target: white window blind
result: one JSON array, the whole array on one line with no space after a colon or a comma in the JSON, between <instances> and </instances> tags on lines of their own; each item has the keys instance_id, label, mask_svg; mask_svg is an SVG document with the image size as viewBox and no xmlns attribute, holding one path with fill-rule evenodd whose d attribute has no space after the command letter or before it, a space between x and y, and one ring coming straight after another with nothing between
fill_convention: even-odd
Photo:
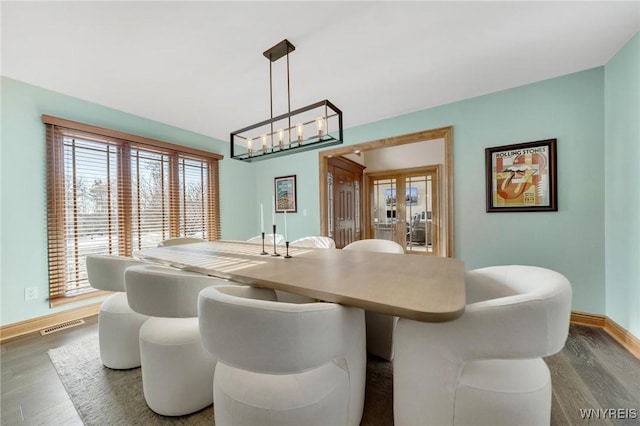
<instances>
[{"instance_id":1,"label":"white window blind","mask_svg":"<svg viewBox=\"0 0 640 426\"><path fill-rule=\"evenodd\" d=\"M164 239L181 236L195 236L210 240L218 239L220 234L218 183L218 162L220 155L196 150L47 116L42 116L47 128L48 214L50 297L51 306L93 296L87 278L85 261L87 254L110 254L131 256L133 251L155 246Z\"/></svg>"},{"instance_id":2,"label":"white window blind","mask_svg":"<svg viewBox=\"0 0 640 426\"><path fill-rule=\"evenodd\" d=\"M140 149L136 149L131 151L132 191L132 238L134 250L138 250L154 246L160 241L169 238L171 234L169 217L170 213L169 205L170 195L169 187L170 177L170 157L165 154L146 152Z\"/></svg>"},{"instance_id":3,"label":"white window blind","mask_svg":"<svg viewBox=\"0 0 640 426\"><path fill-rule=\"evenodd\" d=\"M194 237L207 238L208 220L207 210L208 208L208 188L207 184L208 168L206 163L199 161L182 158L179 161L180 221L180 226L181 234Z\"/></svg>"}]
</instances>

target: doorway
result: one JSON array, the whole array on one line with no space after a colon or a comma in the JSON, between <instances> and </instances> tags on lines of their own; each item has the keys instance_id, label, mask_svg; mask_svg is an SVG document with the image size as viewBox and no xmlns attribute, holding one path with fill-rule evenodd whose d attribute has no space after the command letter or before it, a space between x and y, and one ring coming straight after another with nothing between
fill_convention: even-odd
<instances>
[{"instance_id":1,"label":"doorway","mask_svg":"<svg viewBox=\"0 0 640 426\"><path fill-rule=\"evenodd\" d=\"M365 182L365 204L368 208L366 222L371 238L392 240L405 247L405 252L410 253L433 255L440 252L438 195L440 166L436 165L428 167L389 171L367 174Z\"/></svg>"},{"instance_id":2,"label":"doorway","mask_svg":"<svg viewBox=\"0 0 640 426\"><path fill-rule=\"evenodd\" d=\"M433 246L433 255L454 257L453 233L454 229L453 216L453 126L423 131L326 150L319 153L319 161L320 225L321 235L329 236L330 219L328 174L330 158L353 154L374 154L387 148L427 142L431 145L440 147L444 153L438 174L437 193L437 198L434 197L434 203L432 214L432 234L433 242L437 237L437 247ZM361 231L361 238L374 238L374 232L367 221ZM421 162L417 167L425 167L434 163L425 157L417 156L416 161ZM369 206L365 202L363 197L362 209L368 213L362 215L363 219L368 217ZM419 246L412 245L411 252L418 251ZM419 231L410 238L410 242L419 236ZM400 183L396 181L396 192ZM427 212L425 208L425 221L427 221ZM422 221L422 211L418 212ZM405 180L402 185L407 186ZM433 218L437 217L437 223Z\"/></svg>"}]
</instances>

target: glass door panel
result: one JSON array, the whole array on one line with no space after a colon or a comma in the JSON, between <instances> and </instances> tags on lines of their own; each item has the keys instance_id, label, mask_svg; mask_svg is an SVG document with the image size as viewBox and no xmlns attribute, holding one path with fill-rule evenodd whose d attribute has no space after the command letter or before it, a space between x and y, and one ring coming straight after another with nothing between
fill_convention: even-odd
<instances>
[{"instance_id":1,"label":"glass door panel","mask_svg":"<svg viewBox=\"0 0 640 426\"><path fill-rule=\"evenodd\" d=\"M397 241L397 225L398 221L397 214L397 185L395 177L390 179L375 179L372 181L371 220L373 231L373 238L378 239L384 239L393 241Z\"/></svg>"},{"instance_id":2,"label":"glass door panel","mask_svg":"<svg viewBox=\"0 0 640 426\"><path fill-rule=\"evenodd\" d=\"M432 225L433 213L433 177L430 175L420 175L418 176L410 176L405 178L406 205L405 214L405 218L407 226L406 237L406 252L424 252L433 253Z\"/></svg>"}]
</instances>

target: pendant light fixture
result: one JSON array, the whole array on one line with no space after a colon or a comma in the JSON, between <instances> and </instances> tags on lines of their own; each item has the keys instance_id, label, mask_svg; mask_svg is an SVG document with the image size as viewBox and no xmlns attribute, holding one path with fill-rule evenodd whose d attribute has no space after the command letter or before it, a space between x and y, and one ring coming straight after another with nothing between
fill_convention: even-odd
<instances>
[{"instance_id":1,"label":"pendant light fixture","mask_svg":"<svg viewBox=\"0 0 640 426\"><path fill-rule=\"evenodd\" d=\"M270 87L270 118L261 122L243 128L230 133L230 148L231 158L244 161L250 162L343 143L342 112L328 100L323 100L291 112L290 100L289 67L289 54L295 50L295 46L286 39L262 53L269 61ZM287 92L287 113L273 117L273 86L272 63L286 56Z\"/></svg>"}]
</instances>

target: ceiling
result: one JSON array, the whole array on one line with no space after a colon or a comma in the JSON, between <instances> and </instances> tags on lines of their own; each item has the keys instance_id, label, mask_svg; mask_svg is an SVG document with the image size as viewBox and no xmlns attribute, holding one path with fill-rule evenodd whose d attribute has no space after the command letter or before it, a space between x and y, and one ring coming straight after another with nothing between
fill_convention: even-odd
<instances>
[{"instance_id":1,"label":"ceiling","mask_svg":"<svg viewBox=\"0 0 640 426\"><path fill-rule=\"evenodd\" d=\"M269 118L269 62L261 53L287 37L297 48L290 56L291 108L295 109L326 98L343 110L345 128L604 65L640 28L640 2L322 2L92 2L1 2L1 71L4 76L157 121L225 140L232 131ZM287 111L285 59L273 63L274 116Z\"/></svg>"}]
</instances>

